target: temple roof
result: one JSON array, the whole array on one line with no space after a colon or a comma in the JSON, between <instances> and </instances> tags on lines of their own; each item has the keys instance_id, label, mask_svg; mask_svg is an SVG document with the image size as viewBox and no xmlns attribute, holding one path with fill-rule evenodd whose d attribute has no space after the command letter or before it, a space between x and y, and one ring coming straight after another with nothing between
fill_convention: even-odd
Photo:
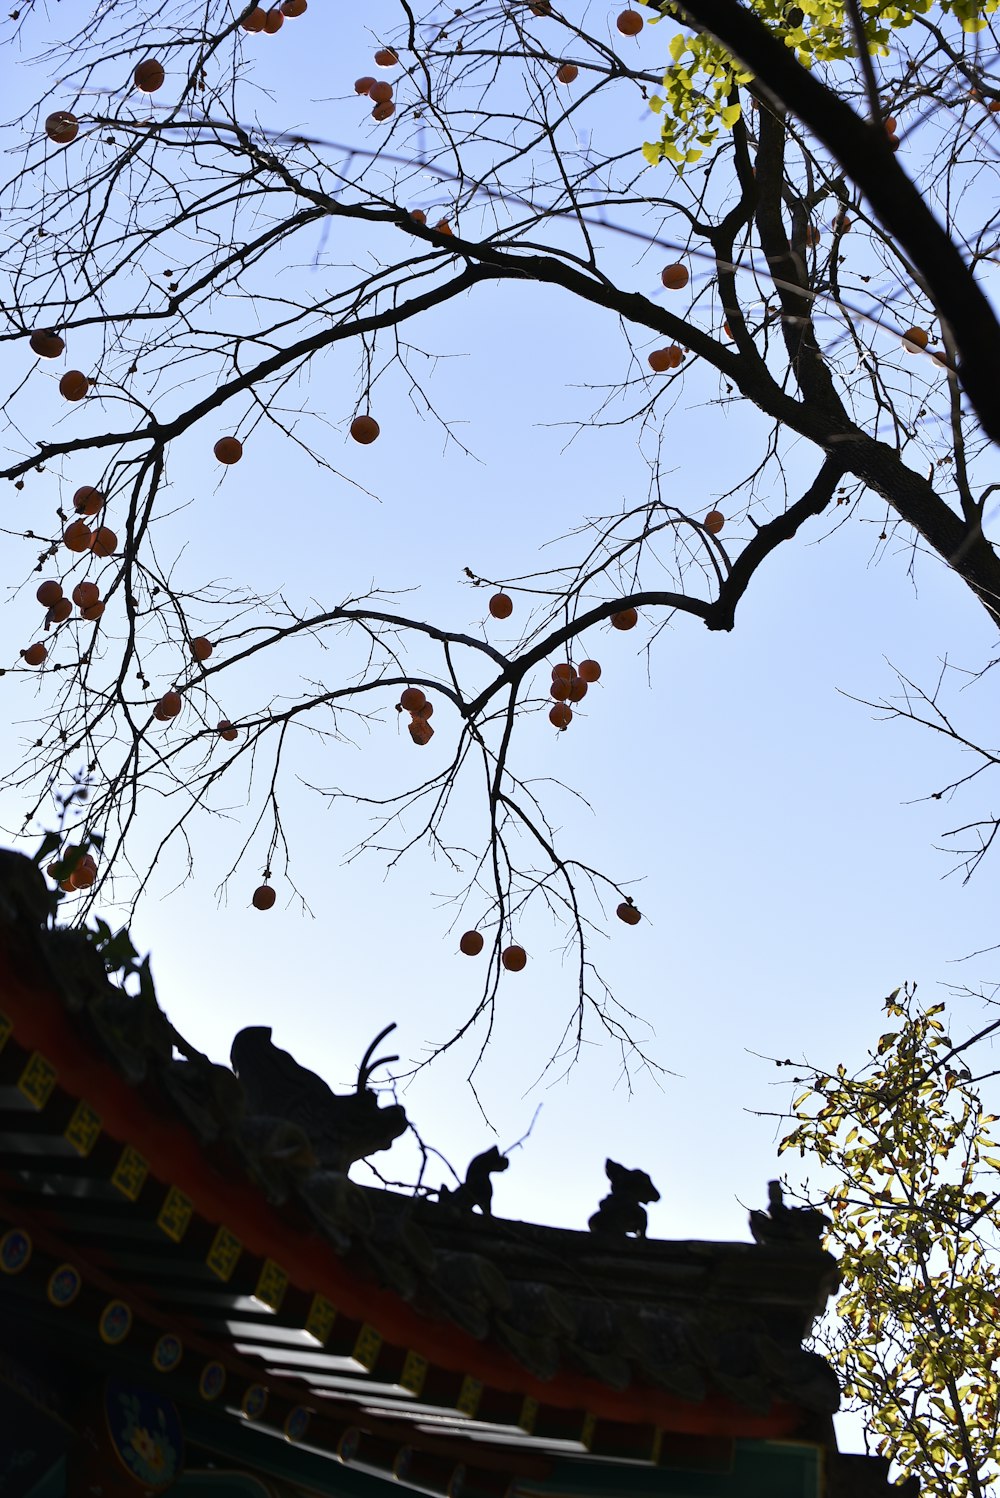
<instances>
[{"instance_id":1,"label":"temple roof","mask_svg":"<svg viewBox=\"0 0 1000 1498\"><path fill-rule=\"evenodd\" d=\"M82 934L50 927L50 900L40 874L28 860L3 853L0 858L0 1293L19 1289L9 1314L34 1339L61 1336L73 1357L102 1359L169 1384L170 1395L382 1472L426 1462L428 1491L446 1491L458 1463L486 1493L503 1476L541 1481L560 1455L656 1462L671 1444L817 1438L839 1401L835 1375L801 1344L836 1285L836 1263L812 1238L758 1243L670 1242L508 1221L437 1201L359 1185L318 1161L297 1124L248 1111L245 1091L230 1070L210 1063L179 1037L150 995L132 998L110 981L100 955Z\"/></svg>"}]
</instances>

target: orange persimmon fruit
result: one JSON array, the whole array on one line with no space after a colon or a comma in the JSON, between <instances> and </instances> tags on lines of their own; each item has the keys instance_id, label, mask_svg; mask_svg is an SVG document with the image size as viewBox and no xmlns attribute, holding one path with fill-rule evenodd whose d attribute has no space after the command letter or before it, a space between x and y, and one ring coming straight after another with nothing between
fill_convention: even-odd
<instances>
[{"instance_id":1,"label":"orange persimmon fruit","mask_svg":"<svg viewBox=\"0 0 1000 1498\"><path fill-rule=\"evenodd\" d=\"M63 589L60 582L53 580L42 581L36 590L36 600L45 607L50 608L63 597Z\"/></svg>"},{"instance_id":2,"label":"orange persimmon fruit","mask_svg":"<svg viewBox=\"0 0 1000 1498\"><path fill-rule=\"evenodd\" d=\"M47 359L56 359L63 353L65 345L63 339L52 330L37 330L31 334L29 341L29 348L39 357Z\"/></svg>"},{"instance_id":3,"label":"orange persimmon fruit","mask_svg":"<svg viewBox=\"0 0 1000 1498\"><path fill-rule=\"evenodd\" d=\"M69 370L60 378L58 390L64 399L73 402L83 399L87 394L90 387L90 381L80 370Z\"/></svg>"},{"instance_id":4,"label":"orange persimmon fruit","mask_svg":"<svg viewBox=\"0 0 1000 1498\"><path fill-rule=\"evenodd\" d=\"M361 445L369 445L377 439L380 433L380 428L378 422L368 414L356 416L350 426L350 436Z\"/></svg>"},{"instance_id":5,"label":"orange persimmon fruit","mask_svg":"<svg viewBox=\"0 0 1000 1498\"><path fill-rule=\"evenodd\" d=\"M484 938L478 930L470 930L463 934L459 942L459 949L465 956L477 956L481 951L484 944Z\"/></svg>"},{"instance_id":6,"label":"orange persimmon fruit","mask_svg":"<svg viewBox=\"0 0 1000 1498\"><path fill-rule=\"evenodd\" d=\"M242 442L234 436L225 436L216 441L213 451L216 458L221 464L228 465L235 464L242 458L243 452Z\"/></svg>"}]
</instances>

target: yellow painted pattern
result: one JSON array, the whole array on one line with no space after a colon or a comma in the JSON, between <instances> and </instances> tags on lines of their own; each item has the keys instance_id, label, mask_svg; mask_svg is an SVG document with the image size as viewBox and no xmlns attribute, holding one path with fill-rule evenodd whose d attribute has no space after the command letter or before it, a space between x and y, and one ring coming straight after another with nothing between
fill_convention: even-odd
<instances>
[{"instance_id":1,"label":"yellow painted pattern","mask_svg":"<svg viewBox=\"0 0 1000 1498\"><path fill-rule=\"evenodd\" d=\"M148 1163L138 1150L131 1146L125 1145L112 1176L112 1184L129 1200L134 1202L138 1199L148 1174Z\"/></svg>"},{"instance_id":2,"label":"yellow painted pattern","mask_svg":"<svg viewBox=\"0 0 1000 1498\"><path fill-rule=\"evenodd\" d=\"M206 1264L221 1281L228 1282L242 1253L242 1243L226 1226L219 1226L206 1259Z\"/></svg>"},{"instance_id":3,"label":"yellow painted pattern","mask_svg":"<svg viewBox=\"0 0 1000 1498\"><path fill-rule=\"evenodd\" d=\"M363 1367L370 1372L378 1357L382 1344L382 1336L369 1324L364 1322L357 1337L352 1353L353 1358Z\"/></svg>"},{"instance_id":4,"label":"yellow painted pattern","mask_svg":"<svg viewBox=\"0 0 1000 1498\"><path fill-rule=\"evenodd\" d=\"M175 1243L180 1243L184 1236L190 1223L193 1209L191 1200L178 1188L171 1186L168 1190L157 1218L157 1225L163 1233Z\"/></svg>"},{"instance_id":5,"label":"yellow painted pattern","mask_svg":"<svg viewBox=\"0 0 1000 1498\"><path fill-rule=\"evenodd\" d=\"M64 1138L77 1152L82 1157L89 1155L101 1132L101 1119L95 1110L83 1100L79 1100L64 1133Z\"/></svg>"},{"instance_id":6,"label":"yellow painted pattern","mask_svg":"<svg viewBox=\"0 0 1000 1498\"><path fill-rule=\"evenodd\" d=\"M306 1321L305 1330L321 1345L325 1345L331 1333L337 1313L334 1307L326 1298L319 1294L314 1294Z\"/></svg>"},{"instance_id":7,"label":"yellow painted pattern","mask_svg":"<svg viewBox=\"0 0 1000 1498\"><path fill-rule=\"evenodd\" d=\"M428 1365L427 1360L416 1352L408 1350L399 1381L400 1386L415 1396L419 1396L423 1389L426 1377Z\"/></svg>"},{"instance_id":8,"label":"yellow painted pattern","mask_svg":"<svg viewBox=\"0 0 1000 1498\"><path fill-rule=\"evenodd\" d=\"M483 1388L483 1382L467 1374L463 1379L456 1406L457 1410L471 1419L476 1417L481 1399Z\"/></svg>"},{"instance_id":9,"label":"yellow painted pattern","mask_svg":"<svg viewBox=\"0 0 1000 1498\"><path fill-rule=\"evenodd\" d=\"M254 1298L275 1312L279 1311L288 1287L288 1277L284 1270L271 1259L266 1259L261 1269L254 1293Z\"/></svg>"},{"instance_id":10,"label":"yellow painted pattern","mask_svg":"<svg viewBox=\"0 0 1000 1498\"><path fill-rule=\"evenodd\" d=\"M38 1111L44 1108L55 1085L57 1075L54 1066L37 1051L31 1055L22 1072L17 1084L18 1090Z\"/></svg>"}]
</instances>

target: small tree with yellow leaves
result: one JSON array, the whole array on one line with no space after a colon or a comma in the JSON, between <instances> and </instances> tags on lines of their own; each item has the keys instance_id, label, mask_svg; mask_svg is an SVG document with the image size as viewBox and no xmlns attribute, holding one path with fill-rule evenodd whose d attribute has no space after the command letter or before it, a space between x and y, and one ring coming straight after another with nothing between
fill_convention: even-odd
<instances>
[{"instance_id":1,"label":"small tree with yellow leaves","mask_svg":"<svg viewBox=\"0 0 1000 1498\"><path fill-rule=\"evenodd\" d=\"M923 1492L938 1498L987 1498L1000 1476L1000 1198L997 1188L1000 1152L991 1131L997 1117L985 1112L974 1081L945 1030L942 1003L922 1009L911 986L889 995L884 1008L894 1026L880 1037L874 1054L858 1074L850 1077L842 1064L829 1074L815 1073L792 1107L796 1125L779 1146L819 1162L830 1181L823 1206L832 1221L826 1246L840 1257L843 1288L836 1312L819 1332L819 1347L841 1371L848 1407L862 1412L872 1444L907 1474L919 1476Z\"/></svg>"}]
</instances>

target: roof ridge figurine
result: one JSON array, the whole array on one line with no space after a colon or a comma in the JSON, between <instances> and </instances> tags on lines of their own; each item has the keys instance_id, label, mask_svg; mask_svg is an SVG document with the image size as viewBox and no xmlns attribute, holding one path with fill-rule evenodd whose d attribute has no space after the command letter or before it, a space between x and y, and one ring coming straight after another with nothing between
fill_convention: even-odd
<instances>
[{"instance_id":1,"label":"roof ridge figurine","mask_svg":"<svg viewBox=\"0 0 1000 1498\"><path fill-rule=\"evenodd\" d=\"M490 1149L474 1157L467 1168L465 1180L453 1189L443 1185L439 1189L439 1204L457 1212L472 1212L477 1205L484 1216L490 1216L492 1209L492 1174L507 1171L510 1161L494 1144Z\"/></svg>"},{"instance_id":2,"label":"roof ridge figurine","mask_svg":"<svg viewBox=\"0 0 1000 1498\"><path fill-rule=\"evenodd\" d=\"M611 1184L611 1193L601 1200L597 1211L589 1218L588 1225L591 1232L620 1236L631 1234L645 1238L648 1220L643 1203L660 1201L660 1195L647 1174L642 1170L626 1168L608 1158L605 1163L605 1172Z\"/></svg>"},{"instance_id":3,"label":"roof ridge figurine","mask_svg":"<svg viewBox=\"0 0 1000 1498\"><path fill-rule=\"evenodd\" d=\"M780 1181L773 1180L768 1183L768 1211L750 1210L749 1224L755 1243L765 1246L812 1243L819 1247L819 1240L830 1226L830 1220L818 1210L809 1206L790 1207L785 1204Z\"/></svg>"}]
</instances>

